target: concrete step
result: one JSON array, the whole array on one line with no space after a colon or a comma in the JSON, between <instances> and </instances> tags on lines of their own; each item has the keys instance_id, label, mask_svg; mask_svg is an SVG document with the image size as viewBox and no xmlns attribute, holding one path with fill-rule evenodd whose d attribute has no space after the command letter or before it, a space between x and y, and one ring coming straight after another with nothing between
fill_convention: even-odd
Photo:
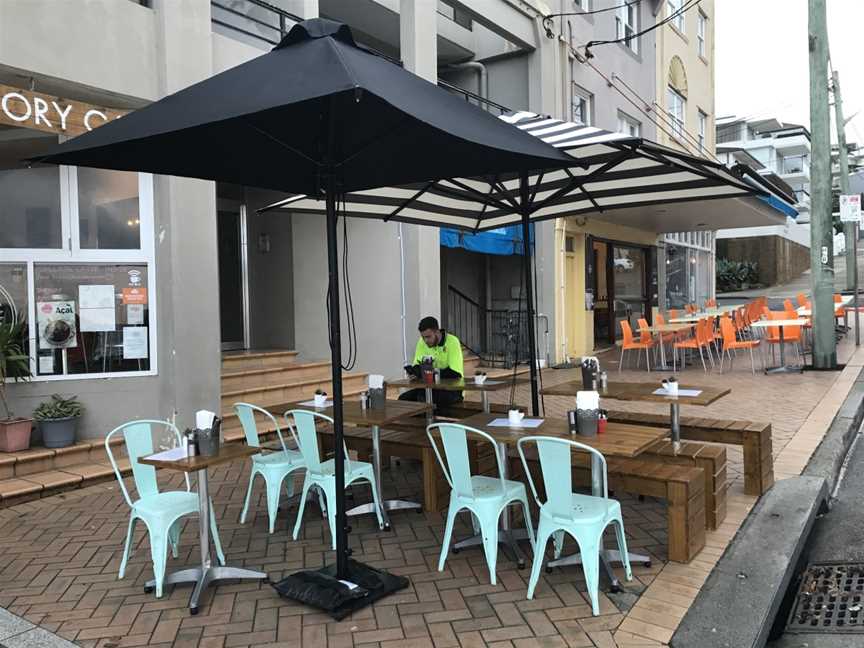
<instances>
[{"instance_id":1,"label":"concrete step","mask_svg":"<svg viewBox=\"0 0 864 648\"><path fill-rule=\"evenodd\" d=\"M250 388L222 393L221 408L223 413L229 413L236 402L244 402L264 407L275 404L312 398L317 390L321 389L327 393L332 395L332 383L328 377L274 385L261 385ZM368 384L368 374L343 374L342 386L345 394L359 394Z\"/></svg>"},{"instance_id":2,"label":"concrete step","mask_svg":"<svg viewBox=\"0 0 864 648\"><path fill-rule=\"evenodd\" d=\"M116 479L114 471L103 449L103 460L66 465L59 469L55 468L26 474L20 477L14 477L0 480L0 509L95 484ZM128 458L120 457L117 460L118 468L123 476L131 475L131 466Z\"/></svg>"},{"instance_id":3,"label":"concrete step","mask_svg":"<svg viewBox=\"0 0 864 648\"><path fill-rule=\"evenodd\" d=\"M33 447L27 450L9 453L0 453L0 480L25 478L32 475L54 470L61 470L72 465L107 462L108 458L103 439L93 439L79 441L68 447L55 449L40 447ZM125 456L125 447L122 437L116 435L111 441L112 451L116 459Z\"/></svg>"},{"instance_id":4,"label":"concrete step","mask_svg":"<svg viewBox=\"0 0 864 648\"><path fill-rule=\"evenodd\" d=\"M278 399L267 402L261 401L236 399L228 405L222 404L222 427L224 431L240 429L240 422L234 412L234 403L248 403L266 409L271 405L293 401L300 401L312 398L315 393L315 387L310 391L295 398ZM367 380L366 375L352 376L352 378L361 378L361 381L352 381L342 380L343 397L347 400L357 400L367 387ZM323 389L329 394L332 393L329 381ZM270 413L278 419L283 413L274 411ZM278 424L282 425L281 419Z\"/></svg>"},{"instance_id":5,"label":"concrete step","mask_svg":"<svg viewBox=\"0 0 864 648\"><path fill-rule=\"evenodd\" d=\"M231 373L249 370L279 367L295 362L299 352L292 350L246 350L242 351L236 351L222 352L222 371Z\"/></svg>"},{"instance_id":6,"label":"concrete step","mask_svg":"<svg viewBox=\"0 0 864 648\"><path fill-rule=\"evenodd\" d=\"M314 362L300 362L292 361L280 366L264 368L248 369L241 371L222 371L221 378L221 385L223 393L243 390L263 386L276 385L315 379L317 380L326 379L331 375L331 365L330 361Z\"/></svg>"}]
</instances>

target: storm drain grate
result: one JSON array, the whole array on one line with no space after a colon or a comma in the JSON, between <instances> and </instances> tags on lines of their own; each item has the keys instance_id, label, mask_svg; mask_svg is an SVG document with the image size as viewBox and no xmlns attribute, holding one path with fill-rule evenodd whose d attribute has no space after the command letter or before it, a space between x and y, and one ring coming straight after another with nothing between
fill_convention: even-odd
<instances>
[{"instance_id":1,"label":"storm drain grate","mask_svg":"<svg viewBox=\"0 0 864 648\"><path fill-rule=\"evenodd\" d=\"M818 563L809 566L802 579L787 625L787 631L803 633L864 633L864 563Z\"/></svg>"}]
</instances>

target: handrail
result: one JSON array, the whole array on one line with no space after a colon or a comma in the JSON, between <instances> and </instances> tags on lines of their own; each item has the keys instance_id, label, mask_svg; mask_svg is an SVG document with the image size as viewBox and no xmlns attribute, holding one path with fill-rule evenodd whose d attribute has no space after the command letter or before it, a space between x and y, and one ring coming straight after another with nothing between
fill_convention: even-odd
<instances>
[{"instance_id":1,"label":"handrail","mask_svg":"<svg viewBox=\"0 0 864 648\"><path fill-rule=\"evenodd\" d=\"M277 41L258 33L253 32L238 25L232 24L218 18L211 17L212 23L275 46L289 31L288 20L295 24L304 20L297 15L284 10L263 0L243 0L248 4L265 10L278 16L278 26L256 18L216 0L211 0L211 6L250 23L272 30L280 36Z\"/></svg>"},{"instance_id":2,"label":"handrail","mask_svg":"<svg viewBox=\"0 0 864 648\"><path fill-rule=\"evenodd\" d=\"M511 112L511 109L496 102L443 80L439 78L437 82L438 86L464 96L469 101L473 100L498 110L501 114L505 114Z\"/></svg>"}]
</instances>

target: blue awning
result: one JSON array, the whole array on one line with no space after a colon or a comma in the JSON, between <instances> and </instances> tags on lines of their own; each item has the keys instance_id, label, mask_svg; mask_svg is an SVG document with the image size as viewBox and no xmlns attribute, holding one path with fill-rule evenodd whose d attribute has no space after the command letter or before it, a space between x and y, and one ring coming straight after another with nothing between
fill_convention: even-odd
<instances>
[{"instance_id":1,"label":"blue awning","mask_svg":"<svg viewBox=\"0 0 864 648\"><path fill-rule=\"evenodd\" d=\"M522 234L522 225L504 227L473 234L460 230L444 228L440 228L440 244L445 247L452 248L462 248L473 252L498 255L521 255L523 251ZM529 225L530 244L534 239L534 223Z\"/></svg>"},{"instance_id":2,"label":"blue awning","mask_svg":"<svg viewBox=\"0 0 864 648\"><path fill-rule=\"evenodd\" d=\"M758 198L783 214L796 220L799 212L783 200L773 195L767 196L758 196Z\"/></svg>"}]
</instances>

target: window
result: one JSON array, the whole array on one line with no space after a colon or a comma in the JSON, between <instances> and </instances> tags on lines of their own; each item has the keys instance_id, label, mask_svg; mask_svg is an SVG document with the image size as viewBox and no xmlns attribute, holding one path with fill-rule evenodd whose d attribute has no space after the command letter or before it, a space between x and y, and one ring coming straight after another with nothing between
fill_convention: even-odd
<instances>
[{"instance_id":1,"label":"window","mask_svg":"<svg viewBox=\"0 0 864 648\"><path fill-rule=\"evenodd\" d=\"M683 6L683 0L666 0L667 12L667 17L675 16L671 21L671 23L677 30L683 34L685 33L685 15L683 11L681 11Z\"/></svg>"},{"instance_id":2,"label":"window","mask_svg":"<svg viewBox=\"0 0 864 648\"><path fill-rule=\"evenodd\" d=\"M633 118L620 110L618 113L618 132L634 137L639 137L641 134L641 123L637 120Z\"/></svg>"},{"instance_id":3,"label":"window","mask_svg":"<svg viewBox=\"0 0 864 648\"><path fill-rule=\"evenodd\" d=\"M701 110L698 110L698 134L699 152L705 152L707 144L707 129L708 115Z\"/></svg>"},{"instance_id":4,"label":"window","mask_svg":"<svg viewBox=\"0 0 864 648\"><path fill-rule=\"evenodd\" d=\"M592 111L592 95L573 82L571 88L572 121L586 125L591 125Z\"/></svg>"},{"instance_id":5,"label":"window","mask_svg":"<svg viewBox=\"0 0 864 648\"><path fill-rule=\"evenodd\" d=\"M616 38L621 39L625 39L624 44L634 52L638 54L638 38L633 38L633 35L638 32L638 25L639 3L635 2L619 7L616 16Z\"/></svg>"},{"instance_id":6,"label":"window","mask_svg":"<svg viewBox=\"0 0 864 648\"><path fill-rule=\"evenodd\" d=\"M58 139L25 129L0 128L0 260L0 320L15 316L27 321L26 347L31 358L31 370L36 380L56 380L71 377L112 377L155 373L155 280L152 177L146 174L68 167L25 167L16 161L37 155Z\"/></svg>"},{"instance_id":7,"label":"window","mask_svg":"<svg viewBox=\"0 0 864 648\"><path fill-rule=\"evenodd\" d=\"M575 7L586 11L590 10L590 0L573 0Z\"/></svg>"},{"instance_id":8,"label":"window","mask_svg":"<svg viewBox=\"0 0 864 648\"><path fill-rule=\"evenodd\" d=\"M452 6L441 0L438 0L437 9L439 14L451 20L460 26L468 30L473 30L473 22L471 16L461 9Z\"/></svg>"},{"instance_id":9,"label":"window","mask_svg":"<svg viewBox=\"0 0 864 648\"><path fill-rule=\"evenodd\" d=\"M703 58L707 58L706 36L707 34L707 16L700 10L697 15L697 50L699 55Z\"/></svg>"},{"instance_id":10,"label":"window","mask_svg":"<svg viewBox=\"0 0 864 648\"><path fill-rule=\"evenodd\" d=\"M672 125L672 129L673 133L676 137L683 138L683 133L685 126L685 114L686 102L685 98L672 87L668 87L667 92L668 100L668 112Z\"/></svg>"}]
</instances>

